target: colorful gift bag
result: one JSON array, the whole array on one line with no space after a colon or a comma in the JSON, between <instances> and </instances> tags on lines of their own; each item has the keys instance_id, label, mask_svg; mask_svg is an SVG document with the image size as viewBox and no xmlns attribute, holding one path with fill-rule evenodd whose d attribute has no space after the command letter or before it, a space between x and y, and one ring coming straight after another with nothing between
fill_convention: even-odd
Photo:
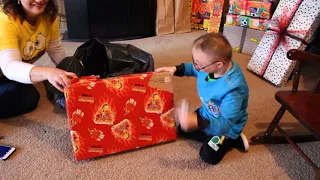
<instances>
[{"instance_id":1,"label":"colorful gift bag","mask_svg":"<svg viewBox=\"0 0 320 180\"><path fill-rule=\"evenodd\" d=\"M71 132L71 136L74 155L76 160L81 160L115 153L134 149L164 142L176 140L176 130L174 117L173 104L172 77L169 73L143 73L104 79L98 79L94 76L84 77L80 79L73 79L71 86L65 89L65 93L68 119Z\"/></svg>"},{"instance_id":2,"label":"colorful gift bag","mask_svg":"<svg viewBox=\"0 0 320 180\"><path fill-rule=\"evenodd\" d=\"M196 29L202 29L207 30L208 28L210 16L210 12L212 11L213 7L213 0L192 0L191 3L191 28Z\"/></svg>"},{"instance_id":3,"label":"colorful gift bag","mask_svg":"<svg viewBox=\"0 0 320 180\"><path fill-rule=\"evenodd\" d=\"M264 34L264 32L262 31L251 29L247 29L245 36L245 38L241 52L242 53L250 55L253 55L262 38Z\"/></svg>"},{"instance_id":4,"label":"colorful gift bag","mask_svg":"<svg viewBox=\"0 0 320 180\"><path fill-rule=\"evenodd\" d=\"M218 33L220 28L221 19L222 17L222 13L224 5L224 0L213 0L213 8L210 14L210 18L209 22L208 31L209 33L212 32Z\"/></svg>"},{"instance_id":5,"label":"colorful gift bag","mask_svg":"<svg viewBox=\"0 0 320 180\"><path fill-rule=\"evenodd\" d=\"M225 25L223 30L223 34L228 40L231 45L234 52L241 52L241 48L243 44L245 36L246 28L241 27L237 26L235 26Z\"/></svg>"}]
</instances>

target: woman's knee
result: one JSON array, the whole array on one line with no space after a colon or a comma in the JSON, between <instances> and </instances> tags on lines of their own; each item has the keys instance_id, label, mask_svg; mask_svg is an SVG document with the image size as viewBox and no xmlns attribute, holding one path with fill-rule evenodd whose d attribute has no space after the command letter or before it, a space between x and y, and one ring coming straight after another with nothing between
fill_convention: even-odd
<instances>
[{"instance_id":1,"label":"woman's knee","mask_svg":"<svg viewBox=\"0 0 320 180\"><path fill-rule=\"evenodd\" d=\"M1 84L0 89L1 91L0 96L0 100L3 106L0 110L0 118L6 118L15 116L27 113L34 110L37 106L40 98L39 92L37 90L33 85L29 84L23 84L15 82L11 81L13 82L7 82L3 84Z\"/></svg>"},{"instance_id":2,"label":"woman's knee","mask_svg":"<svg viewBox=\"0 0 320 180\"><path fill-rule=\"evenodd\" d=\"M24 103L26 106L27 111L31 111L35 109L36 109L37 106L40 98L40 95L37 89L32 85L27 85L24 89L26 93L27 96L29 96L25 98L25 102Z\"/></svg>"}]
</instances>

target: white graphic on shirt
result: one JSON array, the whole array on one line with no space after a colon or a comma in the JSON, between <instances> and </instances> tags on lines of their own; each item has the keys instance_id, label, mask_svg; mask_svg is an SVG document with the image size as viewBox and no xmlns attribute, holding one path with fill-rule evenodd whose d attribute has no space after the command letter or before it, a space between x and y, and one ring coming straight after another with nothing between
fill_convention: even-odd
<instances>
[{"instance_id":1,"label":"white graphic on shirt","mask_svg":"<svg viewBox=\"0 0 320 180\"><path fill-rule=\"evenodd\" d=\"M24 56L27 56L28 57L32 55L35 50L35 43L31 42L33 41L28 40L25 45L24 50Z\"/></svg>"},{"instance_id":2,"label":"white graphic on shirt","mask_svg":"<svg viewBox=\"0 0 320 180\"><path fill-rule=\"evenodd\" d=\"M42 50L45 45L46 39L44 35L40 33L37 35L37 38L35 44L35 48L38 50Z\"/></svg>"},{"instance_id":3,"label":"white graphic on shirt","mask_svg":"<svg viewBox=\"0 0 320 180\"><path fill-rule=\"evenodd\" d=\"M219 118L221 114L220 111L220 106L214 103L215 102L211 100L207 102L204 102L202 97L200 97L200 98L204 105L206 109L210 114L216 118Z\"/></svg>"},{"instance_id":4,"label":"white graphic on shirt","mask_svg":"<svg viewBox=\"0 0 320 180\"><path fill-rule=\"evenodd\" d=\"M45 45L46 40L44 35L40 33L38 35L37 33L36 40L34 41L30 40L29 39L26 43L23 49L23 52L24 56L28 57L32 56L35 50L44 50L42 49L46 46Z\"/></svg>"}]
</instances>

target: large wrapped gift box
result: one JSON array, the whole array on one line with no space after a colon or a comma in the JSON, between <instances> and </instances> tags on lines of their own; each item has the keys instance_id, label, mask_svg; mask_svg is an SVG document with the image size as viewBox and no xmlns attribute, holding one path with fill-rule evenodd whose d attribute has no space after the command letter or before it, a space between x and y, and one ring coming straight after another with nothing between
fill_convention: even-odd
<instances>
[{"instance_id":1,"label":"large wrapped gift box","mask_svg":"<svg viewBox=\"0 0 320 180\"><path fill-rule=\"evenodd\" d=\"M230 0L229 3L229 9L228 13L231 14L244 15L246 14L247 4L247 0Z\"/></svg>"},{"instance_id":2,"label":"large wrapped gift box","mask_svg":"<svg viewBox=\"0 0 320 180\"><path fill-rule=\"evenodd\" d=\"M86 77L78 79L74 79L70 88L65 88L65 93L67 108L68 119L70 127L74 154L76 160L81 160L129 150L160 143L176 140L176 131L173 108L172 76L168 73L144 73L104 79L98 79L93 76Z\"/></svg>"},{"instance_id":3,"label":"large wrapped gift box","mask_svg":"<svg viewBox=\"0 0 320 180\"><path fill-rule=\"evenodd\" d=\"M255 1L247 0L230 0L229 3L229 9L228 14L244 15L252 17L267 19L271 18L270 17L271 6L271 2L265 1L266 2L260 1L253 0Z\"/></svg>"},{"instance_id":4,"label":"large wrapped gift box","mask_svg":"<svg viewBox=\"0 0 320 180\"><path fill-rule=\"evenodd\" d=\"M295 66L296 62L297 61L292 61L287 58L287 54L288 50L292 49L296 49L303 50L307 47L301 41L285 36L283 42L279 44L275 51L274 50L273 56L267 67L263 76L265 79L278 86L282 86L286 83L290 76Z\"/></svg>"},{"instance_id":5,"label":"large wrapped gift box","mask_svg":"<svg viewBox=\"0 0 320 180\"><path fill-rule=\"evenodd\" d=\"M270 17L271 6L271 2L252 1L249 1L247 2L246 11L246 15L248 16L260 18L267 19L271 18Z\"/></svg>"},{"instance_id":6,"label":"large wrapped gift box","mask_svg":"<svg viewBox=\"0 0 320 180\"><path fill-rule=\"evenodd\" d=\"M304 50L307 43L309 43L320 24L320 1L308 0L281 0L278 5L269 25L269 29L265 34L257 48L248 65L247 68L251 71L277 86L284 86L293 70L296 61L287 60L286 54L291 49L297 49Z\"/></svg>"},{"instance_id":7,"label":"large wrapped gift box","mask_svg":"<svg viewBox=\"0 0 320 180\"><path fill-rule=\"evenodd\" d=\"M227 14L226 19L226 23L224 24L230 25L239 26L247 28L260 30L262 31L266 31L269 25L270 21L265 19L254 18L246 16L237 15L231 14Z\"/></svg>"}]
</instances>

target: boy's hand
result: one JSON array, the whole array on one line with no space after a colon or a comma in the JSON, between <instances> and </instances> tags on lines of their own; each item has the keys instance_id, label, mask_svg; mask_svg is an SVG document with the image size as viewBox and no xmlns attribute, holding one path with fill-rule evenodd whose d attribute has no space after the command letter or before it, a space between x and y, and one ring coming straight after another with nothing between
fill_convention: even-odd
<instances>
[{"instance_id":1,"label":"boy's hand","mask_svg":"<svg viewBox=\"0 0 320 180\"><path fill-rule=\"evenodd\" d=\"M170 72L173 76L176 71L177 70L175 66L171 66L173 67L163 67L155 69L155 72Z\"/></svg>"},{"instance_id":2,"label":"boy's hand","mask_svg":"<svg viewBox=\"0 0 320 180\"><path fill-rule=\"evenodd\" d=\"M189 106L186 100L184 99L183 99L180 104L180 106L176 106L175 109L179 124L181 128L184 132L190 132L195 130L198 128L198 124L197 115L195 112L188 112Z\"/></svg>"}]
</instances>

